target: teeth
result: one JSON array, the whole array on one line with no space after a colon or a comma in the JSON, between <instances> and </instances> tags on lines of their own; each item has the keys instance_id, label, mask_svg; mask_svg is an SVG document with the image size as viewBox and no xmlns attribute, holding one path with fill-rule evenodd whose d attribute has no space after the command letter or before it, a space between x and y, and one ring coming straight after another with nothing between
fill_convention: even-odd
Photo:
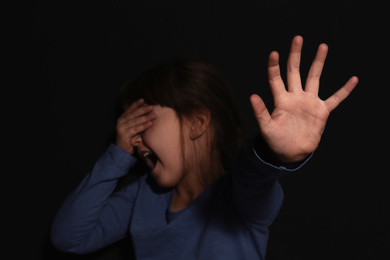
<instances>
[{"instance_id":1,"label":"teeth","mask_svg":"<svg viewBox=\"0 0 390 260\"><path fill-rule=\"evenodd\" d=\"M150 169L154 169L158 160L157 156L152 152L150 151L142 151L144 152L140 152L140 157L145 161L147 165Z\"/></svg>"}]
</instances>

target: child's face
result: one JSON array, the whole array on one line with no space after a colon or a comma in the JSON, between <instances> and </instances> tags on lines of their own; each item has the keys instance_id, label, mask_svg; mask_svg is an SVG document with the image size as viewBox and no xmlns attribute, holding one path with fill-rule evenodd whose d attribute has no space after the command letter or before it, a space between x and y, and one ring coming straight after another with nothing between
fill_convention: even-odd
<instances>
[{"instance_id":1,"label":"child's face","mask_svg":"<svg viewBox=\"0 0 390 260\"><path fill-rule=\"evenodd\" d=\"M151 174L159 185L163 187L175 187L180 181L184 174L183 151L181 143L181 139L180 122L174 110L167 107L155 106L153 112L156 114L156 118L153 122L152 126L145 131L141 135L142 140L141 144L137 146L140 157L143 158L151 169Z\"/></svg>"}]
</instances>

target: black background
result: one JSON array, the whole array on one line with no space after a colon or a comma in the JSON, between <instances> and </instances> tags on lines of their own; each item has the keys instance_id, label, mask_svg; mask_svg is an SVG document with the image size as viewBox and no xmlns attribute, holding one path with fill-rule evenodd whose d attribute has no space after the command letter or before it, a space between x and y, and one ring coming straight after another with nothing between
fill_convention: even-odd
<instances>
[{"instance_id":1,"label":"black background","mask_svg":"<svg viewBox=\"0 0 390 260\"><path fill-rule=\"evenodd\" d=\"M384 259L389 258L390 224L387 160L389 156L389 85L386 79L389 69L387 61L388 21L384 7L372 1L253 1L147 1L98 1L93 4L72 4L68 2L35 2L31 10L33 18L28 25L33 27L32 58L29 69L33 74L29 80L27 98L30 102L25 111L34 115L29 126L32 143L17 166L25 166L23 181L29 187L17 207L22 212L19 216L26 227L14 234L18 247L17 252L30 252L32 259L131 259L130 240L125 240L93 254L85 256L73 256L60 253L51 246L48 237L50 225L61 203L82 179L105 149L115 131L115 122L118 115L117 101L120 88L129 77L155 64L179 54L188 54L203 57L217 66L229 79L247 122L245 136L249 137L257 131L248 100L251 93L258 93L265 99L268 107L273 107L266 76L267 55L274 49L281 54L281 66L283 73L291 40L297 33L305 37L301 64L302 77L306 76L318 44L326 42L330 49L321 82L320 98L326 99L353 75L357 75L360 81L356 90L331 115L320 146L309 163L299 172L281 178L285 193L285 200L280 213L271 228L267 259Z\"/></svg>"}]
</instances>

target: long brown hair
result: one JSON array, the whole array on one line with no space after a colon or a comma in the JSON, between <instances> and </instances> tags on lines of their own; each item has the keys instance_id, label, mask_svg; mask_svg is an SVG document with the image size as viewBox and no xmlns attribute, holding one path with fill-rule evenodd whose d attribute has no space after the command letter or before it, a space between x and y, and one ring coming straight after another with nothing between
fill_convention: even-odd
<instances>
[{"instance_id":1,"label":"long brown hair","mask_svg":"<svg viewBox=\"0 0 390 260\"><path fill-rule=\"evenodd\" d=\"M210 112L211 119L210 123L214 131L210 146L215 147L218 152L223 167L225 171L229 171L232 167L232 163L241 143L240 118L233 97L231 89L227 81L216 68L209 63L197 58L179 57L151 68L139 74L126 83L123 89L121 97L122 105L126 106L141 98L143 98L148 105L158 105L172 108L177 114L181 123L184 118L190 118L194 112L206 109Z\"/></svg>"}]
</instances>

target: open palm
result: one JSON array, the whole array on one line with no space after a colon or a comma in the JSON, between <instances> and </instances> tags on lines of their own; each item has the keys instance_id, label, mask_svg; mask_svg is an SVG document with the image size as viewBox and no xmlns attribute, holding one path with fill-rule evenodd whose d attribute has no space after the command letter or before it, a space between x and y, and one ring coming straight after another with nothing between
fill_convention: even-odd
<instances>
[{"instance_id":1,"label":"open palm","mask_svg":"<svg viewBox=\"0 0 390 260\"><path fill-rule=\"evenodd\" d=\"M295 36L292 42L289 56L287 64L287 90L280 75L279 60L279 54L276 52L272 52L269 57L268 66L268 77L272 94L274 98L274 109L272 114L269 113L262 99L257 95L253 94L250 99L254 113L259 125L261 133L272 151L279 160L287 162L293 162L302 160L310 154L315 151L318 146L328 118L331 111L335 109L352 91L358 83L357 77L351 77L347 83L334 94L324 101L318 97L320 78L327 54L328 48L326 44L321 44L318 49L316 56L312 64L306 82L305 87L303 90L299 70L303 40L301 36Z\"/></svg>"}]
</instances>

